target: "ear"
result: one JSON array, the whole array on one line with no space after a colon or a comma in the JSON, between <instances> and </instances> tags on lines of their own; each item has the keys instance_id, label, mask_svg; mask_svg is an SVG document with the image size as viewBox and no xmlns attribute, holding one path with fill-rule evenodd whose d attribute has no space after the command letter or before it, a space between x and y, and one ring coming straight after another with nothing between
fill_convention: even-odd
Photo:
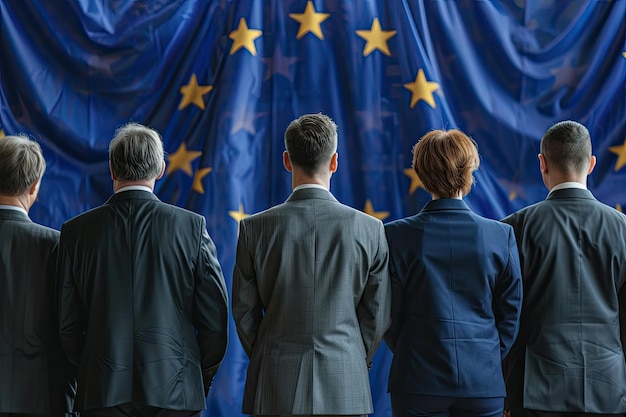
<instances>
[{"instance_id":1,"label":"ear","mask_svg":"<svg viewBox=\"0 0 626 417\"><path fill-rule=\"evenodd\" d=\"M40 177L39 179L34 182L31 186L28 191L29 193L29 195L36 197L38 193L40 185L41 179Z\"/></svg>"},{"instance_id":2,"label":"ear","mask_svg":"<svg viewBox=\"0 0 626 417\"><path fill-rule=\"evenodd\" d=\"M166 165L164 160L163 162L162 160L162 165L161 170L159 174L156 178L156 180L157 180L161 179L164 174Z\"/></svg>"},{"instance_id":3,"label":"ear","mask_svg":"<svg viewBox=\"0 0 626 417\"><path fill-rule=\"evenodd\" d=\"M595 156L593 154L590 159L589 168L587 172L587 175L590 175L594 169L597 161Z\"/></svg>"},{"instance_id":4,"label":"ear","mask_svg":"<svg viewBox=\"0 0 626 417\"><path fill-rule=\"evenodd\" d=\"M118 180L117 179L114 173L113 174L113 170L111 166L111 162L109 159L109 166L111 177L112 180L114 181Z\"/></svg>"},{"instance_id":5,"label":"ear","mask_svg":"<svg viewBox=\"0 0 626 417\"><path fill-rule=\"evenodd\" d=\"M540 170L542 174L547 174L548 172L548 167L547 162L544 155L540 154L538 154L539 163L540 167Z\"/></svg>"},{"instance_id":6,"label":"ear","mask_svg":"<svg viewBox=\"0 0 626 417\"><path fill-rule=\"evenodd\" d=\"M338 165L338 153L335 152L331 158L329 167L331 173L335 173L337 169Z\"/></svg>"},{"instance_id":7,"label":"ear","mask_svg":"<svg viewBox=\"0 0 626 417\"><path fill-rule=\"evenodd\" d=\"M283 164L285 168L288 172L292 172L293 170L290 160L289 155L287 151L284 151L283 154Z\"/></svg>"}]
</instances>

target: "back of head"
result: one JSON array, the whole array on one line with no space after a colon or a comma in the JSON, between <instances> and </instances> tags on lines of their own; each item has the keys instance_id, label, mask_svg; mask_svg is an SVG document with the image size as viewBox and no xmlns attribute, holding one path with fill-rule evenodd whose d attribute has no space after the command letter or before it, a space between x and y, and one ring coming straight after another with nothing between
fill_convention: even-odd
<instances>
[{"instance_id":1,"label":"back of head","mask_svg":"<svg viewBox=\"0 0 626 417\"><path fill-rule=\"evenodd\" d=\"M40 145L26 136L21 135L17 136L7 136L0 140L0 195L9 196L20 196L27 192L43 175L46 169L46 165Z\"/></svg>"},{"instance_id":2,"label":"back of head","mask_svg":"<svg viewBox=\"0 0 626 417\"><path fill-rule=\"evenodd\" d=\"M429 193L442 198L454 198L460 193L464 195L468 194L474 181L472 173L478 168L480 163L476 143L469 137L459 130L434 130L425 134L413 148L413 168Z\"/></svg>"},{"instance_id":3,"label":"back of head","mask_svg":"<svg viewBox=\"0 0 626 417\"><path fill-rule=\"evenodd\" d=\"M164 158L163 144L159 133L152 129L137 123L128 123L116 131L116 133L109 146L109 158L112 172L118 181L134 181L151 180L156 178L160 175Z\"/></svg>"},{"instance_id":4,"label":"back of head","mask_svg":"<svg viewBox=\"0 0 626 417\"><path fill-rule=\"evenodd\" d=\"M541 152L549 166L566 175L578 175L585 174L589 167L589 162L592 155L592 151L590 135L586 127L577 122L568 120L557 123L548 129L545 133L541 141Z\"/></svg>"},{"instance_id":5,"label":"back of head","mask_svg":"<svg viewBox=\"0 0 626 417\"><path fill-rule=\"evenodd\" d=\"M337 127L330 117L321 114L306 114L291 122L285 133L285 145L292 165L296 166L303 170L307 175L314 175L321 170L325 168L330 161L337 148Z\"/></svg>"}]
</instances>

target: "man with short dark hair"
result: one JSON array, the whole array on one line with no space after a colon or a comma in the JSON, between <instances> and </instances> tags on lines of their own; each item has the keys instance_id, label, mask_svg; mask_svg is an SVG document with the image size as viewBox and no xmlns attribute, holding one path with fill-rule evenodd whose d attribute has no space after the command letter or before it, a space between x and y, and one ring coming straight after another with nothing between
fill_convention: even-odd
<instances>
[{"instance_id":1,"label":"man with short dark hair","mask_svg":"<svg viewBox=\"0 0 626 417\"><path fill-rule=\"evenodd\" d=\"M36 200L46 164L39 144L25 136L7 136L0 140L0 417L53 416L60 417L72 412L75 390L74 368L68 363L62 351L56 327L56 320L54 292L54 274L55 252L58 241L58 231L33 223L28 216L29 210Z\"/></svg>"},{"instance_id":2,"label":"man with short dark hair","mask_svg":"<svg viewBox=\"0 0 626 417\"><path fill-rule=\"evenodd\" d=\"M233 278L233 313L240 341L250 360L243 399L243 413L258 415L362 415L373 413L368 368L390 321L390 289L388 273L388 249L382 221L339 203L329 191L331 175L337 170L337 127L329 117L321 114L310 114L293 121L286 130L283 164L292 175L293 192L285 203L241 220Z\"/></svg>"},{"instance_id":3,"label":"man with short dark hair","mask_svg":"<svg viewBox=\"0 0 626 417\"><path fill-rule=\"evenodd\" d=\"M77 405L82 417L108 416L173 417L197 416L205 407L205 397L226 351L228 310L226 288L214 245L206 230L205 218L197 214L162 202L153 194L155 181L162 176L165 168L163 144L156 131L136 123L131 123L118 130L109 147L110 168L115 194L103 205L67 221L62 227L59 246L59 277L62 283L60 302L60 332L63 345L70 359L79 367Z\"/></svg>"},{"instance_id":4,"label":"man with short dark hair","mask_svg":"<svg viewBox=\"0 0 626 417\"><path fill-rule=\"evenodd\" d=\"M565 121L556 124L547 130L542 139L539 163L544 184L550 191L545 201L527 207L502 220L514 227L520 256L524 286L524 297L519 335L504 363L504 371L508 396L504 407L512 410L511 416L551 417L624 415L626 411L626 365L624 351L626 334L626 215L597 201L586 187L586 179L595 166L596 158L592 155L590 134L584 126L574 121Z\"/></svg>"}]
</instances>

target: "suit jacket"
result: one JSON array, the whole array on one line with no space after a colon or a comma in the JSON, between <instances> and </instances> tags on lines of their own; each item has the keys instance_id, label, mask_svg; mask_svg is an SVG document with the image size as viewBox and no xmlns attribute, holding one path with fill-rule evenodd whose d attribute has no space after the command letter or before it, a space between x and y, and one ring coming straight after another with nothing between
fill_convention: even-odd
<instances>
[{"instance_id":1,"label":"suit jacket","mask_svg":"<svg viewBox=\"0 0 626 417\"><path fill-rule=\"evenodd\" d=\"M385 228L390 250L390 264L392 287L392 324L384 339L394 354L389 379L389 392L459 398L504 397L505 391L501 361L507 354L517 334L522 300L522 286L519 260L512 228L497 221L484 218L473 213L461 199L441 199L430 201L418 215L388 223Z\"/></svg>"},{"instance_id":2,"label":"suit jacket","mask_svg":"<svg viewBox=\"0 0 626 417\"><path fill-rule=\"evenodd\" d=\"M25 213L9 209L0 209L0 413L63 414L72 410L75 391L74 369L69 364L63 354L56 328L56 317L54 303L54 256L58 239L58 231L33 223Z\"/></svg>"},{"instance_id":3,"label":"suit jacket","mask_svg":"<svg viewBox=\"0 0 626 417\"><path fill-rule=\"evenodd\" d=\"M570 188L554 191L544 201L523 209L502 220L514 226L519 249L524 279L525 298L519 337L505 363L505 374L508 393L506 408L524 408L549 411L601 413L622 413L626 411L626 365L624 357L626 330L626 217L614 209L599 202L586 190Z\"/></svg>"},{"instance_id":4,"label":"suit jacket","mask_svg":"<svg viewBox=\"0 0 626 417\"><path fill-rule=\"evenodd\" d=\"M224 355L227 342L227 294L215 247L207 232L204 218L192 212L161 202L151 192L130 190L117 193L101 206L69 220L62 227L59 246L59 275L62 285L60 292L60 332L63 346L71 360L79 366L77 404L79 410L114 406L130 401L154 407L176 410L200 410L205 408L205 396Z\"/></svg>"},{"instance_id":5,"label":"suit jacket","mask_svg":"<svg viewBox=\"0 0 626 417\"><path fill-rule=\"evenodd\" d=\"M367 414L373 412L368 373L368 367L389 323L389 305L388 252L382 224L379 220L341 204L325 189L305 188L292 193L286 202L241 221L233 279L232 309L239 337L250 360L243 399L243 414Z\"/></svg>"}]
</instances>

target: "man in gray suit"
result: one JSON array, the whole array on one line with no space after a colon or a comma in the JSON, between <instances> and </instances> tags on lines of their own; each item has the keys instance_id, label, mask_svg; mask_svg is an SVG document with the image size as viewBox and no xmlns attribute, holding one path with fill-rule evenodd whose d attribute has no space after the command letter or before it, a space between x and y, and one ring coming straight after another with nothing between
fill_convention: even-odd
<instances>
[{"instance_id":1,"label":"man in gray suit","mask_svg":"<svg viewBox=\"0 0 626 417\"><path fill-rule=\"evenodd\" d=\"M589 133L585 127L573 121L564 121L556 124L547 131L541 141L540 168L544 183L550 191L546 200L523 209L502 220L514 227L520 255L524 285L524 297L519 335L504 363L504 371L508 394L505 407L512 410L511 416L555 417L591 415L623 415L626 410L626 365L624 355L626 329L626 216L616 210L597 201L586 188L586 178L593 170L596 160L592 153Z\"/></svg>"},{"instance_id":2,"label":"man in gray suit","mask_svg":"<svg viewBox=\"0 0 626 417\"><path fill-rule=\"evenodd\" d=\"M233 279L232 308L239 338L250 360L243 400L243 413L257 415L365 415L373 412L368 372L373 356L390 321L390 289L387 269L388 249L382 224L379 220L339 203L329 191L331 175L337 170L337 134L335 122L323 114L310 114L293 121L286 130L283 164L292 174L293 192L286 202L241 221Z\"/></svg>"},{"instance_id":3,"label":"man in gray suit","mask_svg":"<svg viewBox=\"0 0 626 417\"><path fill-rule=\"evenodd\" d=\"M39 144L25 136L8 136L0 140L0 417L65 416L72 412L76 386L73 368L64 356L56 328L56 319L54 297L54 268L59 232L31 221L27 213L36 200L46 164Z\"/></svg>"}]
</instances>

